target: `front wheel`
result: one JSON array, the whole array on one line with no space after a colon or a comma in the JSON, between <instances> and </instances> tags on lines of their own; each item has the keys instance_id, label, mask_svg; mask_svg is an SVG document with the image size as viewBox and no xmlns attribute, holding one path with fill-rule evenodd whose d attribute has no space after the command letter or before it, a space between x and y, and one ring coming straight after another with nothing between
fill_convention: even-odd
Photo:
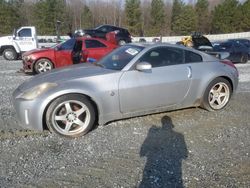
<instances>
[{"instance_id":1,"label":"front wheel","mask_svg":"<svg viewBox=\"0 0 250 188\"><path fill-rule=\"evenodd\" d=\"M77 94L69 94L60 97L53 101L49 107L46 113L46 122L49 129L51 131L63 136L70 137L78 137L88 133L93 126L95 122L95 111L93 106L89 100L85 96Z\"/></svg>"},{"instance_id":2,"label":"front wheel","mask_svg":"<svg viewBox=\"0 0 250 188\"><path fill-rule=\"evenodd\" d=\"M17 53L14 49L10 48L8 48L4 50L3 53L3 57L7 60L16 60L17 58Z\"/></svg>"},{"instance_id":3,"label":"front wheel","mask_svg":"<svg viewBox=\"0 0 250 188\"><path fill-rule=\"evenodd\" d=\"M232 87L228 80L227 80L223 78L217 78L211 82L208 86L204 94L203 100L202 107L208 110L209 111L214 111L223 109L228 103L231 97L232 91Z\"/></svg>"},{"instance_id":4,"label":"front wheel","mask_svg":"<svg viewBox=\"0 0 250 188\"><path fill-rule=\"evenodd\" d=\"M43 58L41 59L40 59L35 63L34 68L34 73L40 74L41 73L49 71L52 69L53 69L53 65L51 61L47 59Z\"/></svg>"}]
</instances>

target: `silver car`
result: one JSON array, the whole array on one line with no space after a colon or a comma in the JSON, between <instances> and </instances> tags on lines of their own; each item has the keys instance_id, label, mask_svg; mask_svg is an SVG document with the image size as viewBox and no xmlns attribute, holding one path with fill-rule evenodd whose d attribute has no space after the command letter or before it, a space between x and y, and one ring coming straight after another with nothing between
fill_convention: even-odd
<instances>
[{"instance_id":1,"label":"silver car","mask_svg":"<svg viewBox=\"0 0 250 188\"><path fill-rule=\"evenodd\" d=\"M224 60L220 60L214 57L193 49L164 43L150 44L129 44L118 48L95 64L83 64L75 65L65 68L56 70L36 76L20 85L13 93L13 101L18 117L25 128L31 129L42 130L46 129L64 136L75 137L85 134L96 124L104 124L113 120L153 113L183 108L200 106L210 111L219 110L225 107L229 101L238 84L238 72L236 68L230 61Z\"/></svg>"}]
</instances>

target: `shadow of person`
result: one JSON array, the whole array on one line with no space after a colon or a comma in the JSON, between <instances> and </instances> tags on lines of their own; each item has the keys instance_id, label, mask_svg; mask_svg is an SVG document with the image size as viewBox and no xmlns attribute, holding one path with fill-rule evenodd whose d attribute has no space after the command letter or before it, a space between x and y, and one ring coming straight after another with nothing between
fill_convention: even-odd
<instances>
[{"instance_id":1,"label":"shadow of person","mask_svg":"<svg viewBox=\"0 0 250 188\"><path fill-rule=\"evenodd\" d=\"M142 145L140 152L140 157L146 157L147 161L143 173L143 178L140 183L139 188L152 188L156 187L169 188L179 188L183 187L182 176L182 160L187 158L187 150L185 142L184 137L181 133L176 132L173 130L174 126L170 117L164 116L161 121L163 126L161 127L152 126L149 131L147 137Z\"/></svg>"}]
</instances>

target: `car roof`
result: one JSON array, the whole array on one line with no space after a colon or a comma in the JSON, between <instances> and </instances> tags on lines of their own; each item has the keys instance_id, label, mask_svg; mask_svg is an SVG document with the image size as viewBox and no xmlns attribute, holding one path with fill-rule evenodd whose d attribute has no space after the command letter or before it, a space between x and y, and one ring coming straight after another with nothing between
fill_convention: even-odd
<instances>
[{"instance_id":1,"label":"car roof","mask_svg":"<svg viewBox=\"0 0 250 188\"><path fill-rule=\"evenodd\" d=\"M144 47L146 48L147 47L155 47L159 46L160 48L160 46L173 47L179 48L187 50L196 51L196 52L198 51L192 48L188 47L187 47L180 45L174 44L163 42L141 42L137 43L129 43L125 45L132 45Z\"/></svg>"},{"instance_id":2,"label":"car roof","mask_svg":"<svg viewBox=\"0 0 250 188\"><path fill-rule=\"evenodd\" d=\"M242 38L238 38L240 39L228 39L228 41L250 41L250 40Z\"/></svg>"},{"instance_id":3,"label":"car roof","mask_svg":"<svg viewBox=\"0 0 250 188\"><path fill-rule=\"evenodd\" d=\"M125 28L113 25L105 24L101 25L100 25L95 28L99 28L103 26L108 26L113 27L124 30L128 30Z\"/></svg>"}]
</instances>

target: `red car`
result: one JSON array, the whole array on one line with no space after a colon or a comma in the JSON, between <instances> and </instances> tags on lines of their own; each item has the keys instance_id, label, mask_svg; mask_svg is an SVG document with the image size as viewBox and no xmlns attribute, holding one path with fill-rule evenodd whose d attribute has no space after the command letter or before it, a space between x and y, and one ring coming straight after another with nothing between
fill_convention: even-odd
<instances>
[{"instance_id":1,"label":"red car","mask_svg":"<svg viewBox=\"0 0 250 188\"><path fill-rule=\"evenodd\" d=\"M48 71L52 69L79 63L82 62L87 62L87 59L98 60L110 52L114 49L117 48L117 44L104 40L96 38L91 38L82 37L78 38L73 38L52 47L48 48L31 50L23 54L22 58L23 60L23 66L24 72L32 72L36 74Z\"/></svg>"}]
</instances>

